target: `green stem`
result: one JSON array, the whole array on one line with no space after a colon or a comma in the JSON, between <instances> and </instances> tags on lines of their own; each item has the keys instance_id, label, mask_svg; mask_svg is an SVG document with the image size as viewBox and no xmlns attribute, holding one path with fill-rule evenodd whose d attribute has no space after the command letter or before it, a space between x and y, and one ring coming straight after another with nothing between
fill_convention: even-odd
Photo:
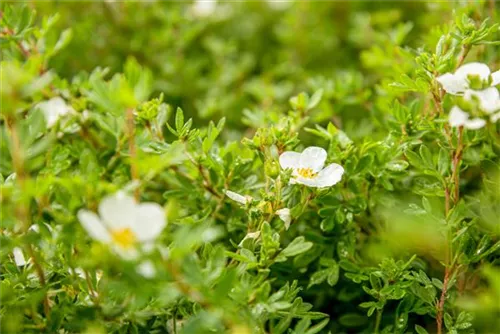
<instances>
[{"instance_id":1,"label":"green stem","mask_svg":"<svg viewBox=\"0 0 500 334\"><path fill-rule=\"evenodd\" d=\"M374 333L377 334L379 333L379 330L382 316L383 310L384 309L378 309L377 311L375 323Z\"/></svg>"},{"instance_id":2,"label":"green stem","mask_svg":"<svg viewBox=\"0 0 500 334\"><path fill-rule=\"evenodd\" d=\"M135 123L133 109L129 107L126 112L126 119L128 139L129 148L130 164L131 177L132 181L139 181L139 173L137 163L137 149L135 139ZM134 191L134 197L136 201L139 201L140 193L140 188L136 187Z\"/></svg>"}]
</instances>

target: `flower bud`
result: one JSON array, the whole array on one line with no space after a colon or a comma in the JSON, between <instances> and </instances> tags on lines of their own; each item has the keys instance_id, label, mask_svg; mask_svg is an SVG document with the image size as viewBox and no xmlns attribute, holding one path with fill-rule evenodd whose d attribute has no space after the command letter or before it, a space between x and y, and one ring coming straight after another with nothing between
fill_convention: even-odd
<instances>
[{"instance_id":1,"label":"flower bud","mask_svg":"<svg viewBox=\"0 0 500 334\"><path fill-rule=\"evenodd\" d=\"M279 174L280 168L278 164L275 160L269 160L267 161L266 161L264 166L265 174L270 177L273 178L277 177Z\"/></svg>"}]
</instances>

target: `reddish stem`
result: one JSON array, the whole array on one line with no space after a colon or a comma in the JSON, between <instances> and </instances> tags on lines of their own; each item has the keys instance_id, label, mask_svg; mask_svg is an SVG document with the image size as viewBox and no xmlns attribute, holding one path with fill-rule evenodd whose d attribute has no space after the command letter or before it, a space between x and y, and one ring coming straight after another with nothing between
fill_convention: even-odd
<instances>
[{"instance_id":1,"label":"reddish stem","mask_svg":"<svg viewBox=\"0 0 500 334\"><path fill-rule=\"evenodd\" d=\"M443 284L442 292L437 307L437 315L436 319L437 325L437 334L442 334L442 330L443 314L444 307L448 285L451 274L451 268L447 267L445 271L445 274Z\"/></svg>"}]
</instances>

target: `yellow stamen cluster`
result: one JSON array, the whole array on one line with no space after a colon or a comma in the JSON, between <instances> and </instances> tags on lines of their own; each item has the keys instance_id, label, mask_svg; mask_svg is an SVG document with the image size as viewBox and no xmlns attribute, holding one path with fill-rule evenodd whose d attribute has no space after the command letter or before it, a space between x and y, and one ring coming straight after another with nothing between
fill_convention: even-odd
<instances>
[{"instance_id":1,"label":"yellow stamen cluster","mask_svg":"<svg viewBox=\"0 0 500 334\"><path fill-rule=\"evenodd\" d=\"M311 179L317 176L317 172L316 174L311 168L298 168L297 171L298 175L299 175L302 177Z\"/></svg>"},{"instance_id":2,"label":"yellow stamen cluster","mask_svg":"<svg viewBox=\"0 0 500 334\"><path fill-rule=\"evenodd\" d=\"M126 249L131 248L135 244L137 240L135 235L131 229L127 227L128 228L124 228L111 231L111 234L113 241L121 247Z\"/></svg>"}]
</instances>

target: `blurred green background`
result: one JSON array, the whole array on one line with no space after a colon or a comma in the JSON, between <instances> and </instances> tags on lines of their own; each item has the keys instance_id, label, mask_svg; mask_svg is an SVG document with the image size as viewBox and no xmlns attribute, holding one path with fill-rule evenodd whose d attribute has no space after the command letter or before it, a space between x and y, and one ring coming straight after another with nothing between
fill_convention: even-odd
<instances>
[{"instance_id":1,"label":"blurred green background","mask_svg":"<svg viewBox=\"0 0 500 334\"><path fill-rule=\"evenodd\" d=\"M370 125L359 127L367 113L371 91L364 88L373 86L383 78L390 80L389 74L410 72L413 56L411 48L434 47L442 32L439 27L453 21L453 13L479 16L485 4L479 0L462 7L454 1L425 2L421 1L351 1L304 1L290 2L244 1L218 2L213 13L206 15L196 15L192 4L185 2L67 2L61 1L35 2L29 4L39 12L38 18L59 12L58 29L72 28L74 34L69 46L51 60L50 66L64 77L70 78L82 71L92 71L96 66L109 67L112 72L120 72L128 56L135 57L140 63L153 71L156 91L165 93L165 102L180 106L195 119L216 119L226 115L232 128L243 128L253 122L265 123L266 119L246 120L240 116L246 108L263 112L273 108L286 108L288 98L301 91L310 92L322 88L329 103L323 104L321 113L315 116L318 123L337 114L352 138L371 131ZM404 45L407 52L397 47Z\"/></svg>"}]
</instances>

